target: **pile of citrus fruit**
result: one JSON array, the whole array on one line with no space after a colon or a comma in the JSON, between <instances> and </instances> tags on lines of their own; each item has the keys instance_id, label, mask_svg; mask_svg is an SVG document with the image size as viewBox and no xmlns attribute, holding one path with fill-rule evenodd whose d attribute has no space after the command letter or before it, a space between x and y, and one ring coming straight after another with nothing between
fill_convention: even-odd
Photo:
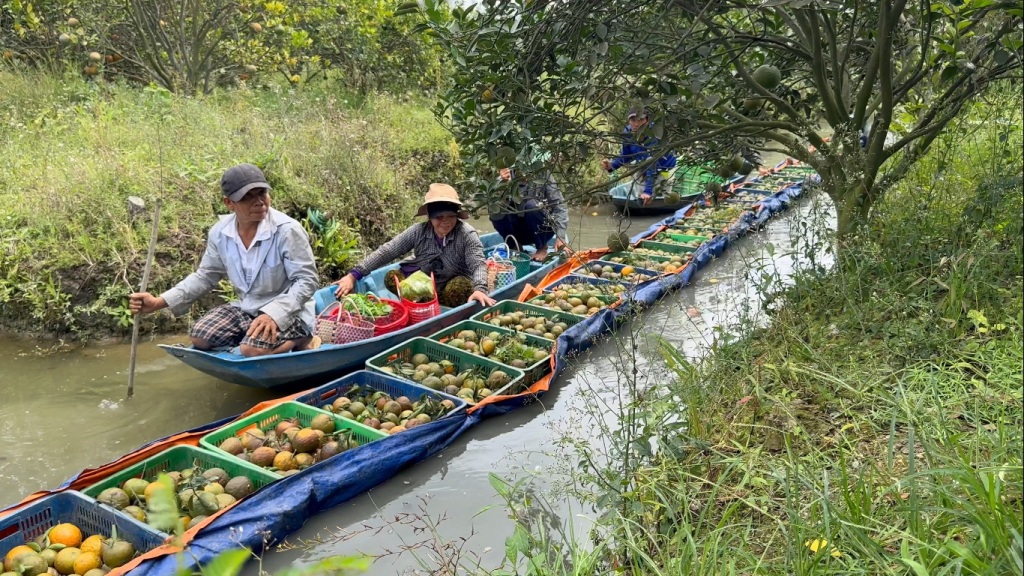
<instances>
[{"instance_id":1,"label":"pile of citrus fruit","mask_svg":"<svg viewBox=\"0 0 1024 576\"><path fill-rule=\"evenodd\" d=\"M155 525L149 515L152 511L155 495L159 492L167 492L166 497L177 506L179 520L182 528L187 529L202 521L208 516L251 494L256 489L253 481L245 476L231 476L221 468L202 469L198 467L189 467L167 473L169 484L164 484L155 477L148 480L143 478L129 478L121 486L104 489L97 497L98 501L133 517L140 522L148 523L158 529L169 532L173 527Z\"/></svg>"},{"instance_id":2,"label":"pile of citrus fruit","mask_svg":"<svg viewBox=\"0 0 1024 576\"><path fill-rule=\"evenodd\" d=\"M110 537L97 534L85 536L79 527L71 523L62 523L54 526L31 542L12 548L3 559L4 576L16 575L25 576L37 576L55 573L66 576L102 576L110 570L125 565L136 556L135 547L129 542L118 538L114 529Z\"/></svg>"}]
</instances>

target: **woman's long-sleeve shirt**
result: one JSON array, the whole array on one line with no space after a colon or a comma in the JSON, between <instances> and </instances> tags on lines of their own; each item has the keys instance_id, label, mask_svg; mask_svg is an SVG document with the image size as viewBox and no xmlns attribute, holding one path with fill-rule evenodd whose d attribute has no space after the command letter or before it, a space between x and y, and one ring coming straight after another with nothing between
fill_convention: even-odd
<instances>
[{"instance_id":1,"label":"woman's long-sleeve shirt","mask_svg":"<svg viewBox=\"0 0 1024 576\"><path fill-rule=\"evenodd\" d=\"M487 293L487 271L483 248L478 232L465 222L460 221L444 239L438 239L431 223L427 221L413 225L363 259L353 270L361 279L373 270L388 264L412 251L413 257L401 263L404 270L417 269L429 274L433 273L439 288L456 276L465 276L471 280L475 289Z\"/></svg>"}]
</instances>

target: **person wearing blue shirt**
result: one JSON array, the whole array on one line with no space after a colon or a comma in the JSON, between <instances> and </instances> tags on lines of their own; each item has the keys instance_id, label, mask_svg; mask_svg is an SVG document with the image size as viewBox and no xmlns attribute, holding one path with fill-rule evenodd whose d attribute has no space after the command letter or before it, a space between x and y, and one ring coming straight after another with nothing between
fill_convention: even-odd
<instances>
[{"instance_id":1,"label":"person wearing blue shirt","mask_svg":"<svg viewBox=\"0 0 1024 576\"><path fill-rule=\"evenodd\" d=\"M657 147L659 141L651 132L650 127L654 125L649 121L649 111L641 107L634 107L628 114L628 123L623 132L623 143L620 155L612 159L601 159L601 167L610 173L623 166L648 162L651 156L650 150ZM671 172L676 166L676 156L670 151L666 151L656 162L650 163L635 174L631 183L620 184L631 188L628 197L634 198L639 197L643 205L648 205L656 193L663 193L669 189Z\"/></svg>"}]
</instances>

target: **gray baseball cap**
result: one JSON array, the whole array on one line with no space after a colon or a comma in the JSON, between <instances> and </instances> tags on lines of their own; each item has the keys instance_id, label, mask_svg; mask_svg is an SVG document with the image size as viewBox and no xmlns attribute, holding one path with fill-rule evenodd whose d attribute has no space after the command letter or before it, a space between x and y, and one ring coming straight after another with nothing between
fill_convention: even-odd
<instances>
[{"instance_id":1,"label":"gray baseball cap","mask_svg":"<svg viewBox=\"0 0 1024 576\"><path fill-rule=\"evenodd\" d=\"M254 189L272 189L261 170L255 165L244 163L229 168L223 175L221 179L221 187L223 195L235 202L239 201L250 191Z\"/></svg>"},{"instance_id":2,"label":"gray baseball cap","mask_svg":"<svg viewBox=\"0 0 1024 576\"><path fill-rule=\"evenodd\" d=\"M627 118L630 119L639 116L645 119L649 117L649 111L644 107L640 105L634 105L629 110Z\"/></svg>"}]
</instances>

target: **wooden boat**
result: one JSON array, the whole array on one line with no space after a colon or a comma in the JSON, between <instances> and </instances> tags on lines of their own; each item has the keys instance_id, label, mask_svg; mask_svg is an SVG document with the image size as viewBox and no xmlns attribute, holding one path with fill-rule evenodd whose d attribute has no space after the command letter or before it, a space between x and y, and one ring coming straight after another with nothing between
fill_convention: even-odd
<instances>
[{"instance_id":1,"label":"wooden boat","mask_svg":"<svg viewBox=\"0 0 1024 576\"><path fill-rule=\"evenodd\" d=\"M678 168L673 175L673 191L679 195L679 202L666 203L664 196L659 194L654 196L650 203L643 205L640 199L630 194L632 188L630 180L611 188L609 192L610 199L614 206L621 211L637 216L642 215L674 212L686 205L699 200L704 196L705 186L708 182L723 180L702 167L696 166ZM736 181L737 176L728 179L728 183Z\"/></svg>"},{"instance_id":2,"label":"wooden boat","mask_svg":"<svg viewBox=\"0 0 1024 576\"><path fill-rule=\"evenodd\" d=\"M230 383L257 388L271 389L300 383L314 385L334 379L362 367L367 359L401 343L410 338L429 334L466 319L481 309L478 303L468 303L455 308L442 308L442 313L438 316L387 334L345 345L324 344L319 349L249 358L227 351L202 351L191 347L159 345L169 354L195 369ZM496 300L516 299L527 283L536 284L556 266L556 260L550 260L545 263L531 263L531 272L508 286L491 292L490 296ZM394 295L384 288L383 279L387 271L397 268L399 264L393 264L374 271L358 283L357 290L363 293L374 293L382 298L395 299ZM319 289L315 297L317 314L333 300L333 285ZM500 235L492 233L480 235L486 251L501 243Z\"/></svg>"}]
</instances>

